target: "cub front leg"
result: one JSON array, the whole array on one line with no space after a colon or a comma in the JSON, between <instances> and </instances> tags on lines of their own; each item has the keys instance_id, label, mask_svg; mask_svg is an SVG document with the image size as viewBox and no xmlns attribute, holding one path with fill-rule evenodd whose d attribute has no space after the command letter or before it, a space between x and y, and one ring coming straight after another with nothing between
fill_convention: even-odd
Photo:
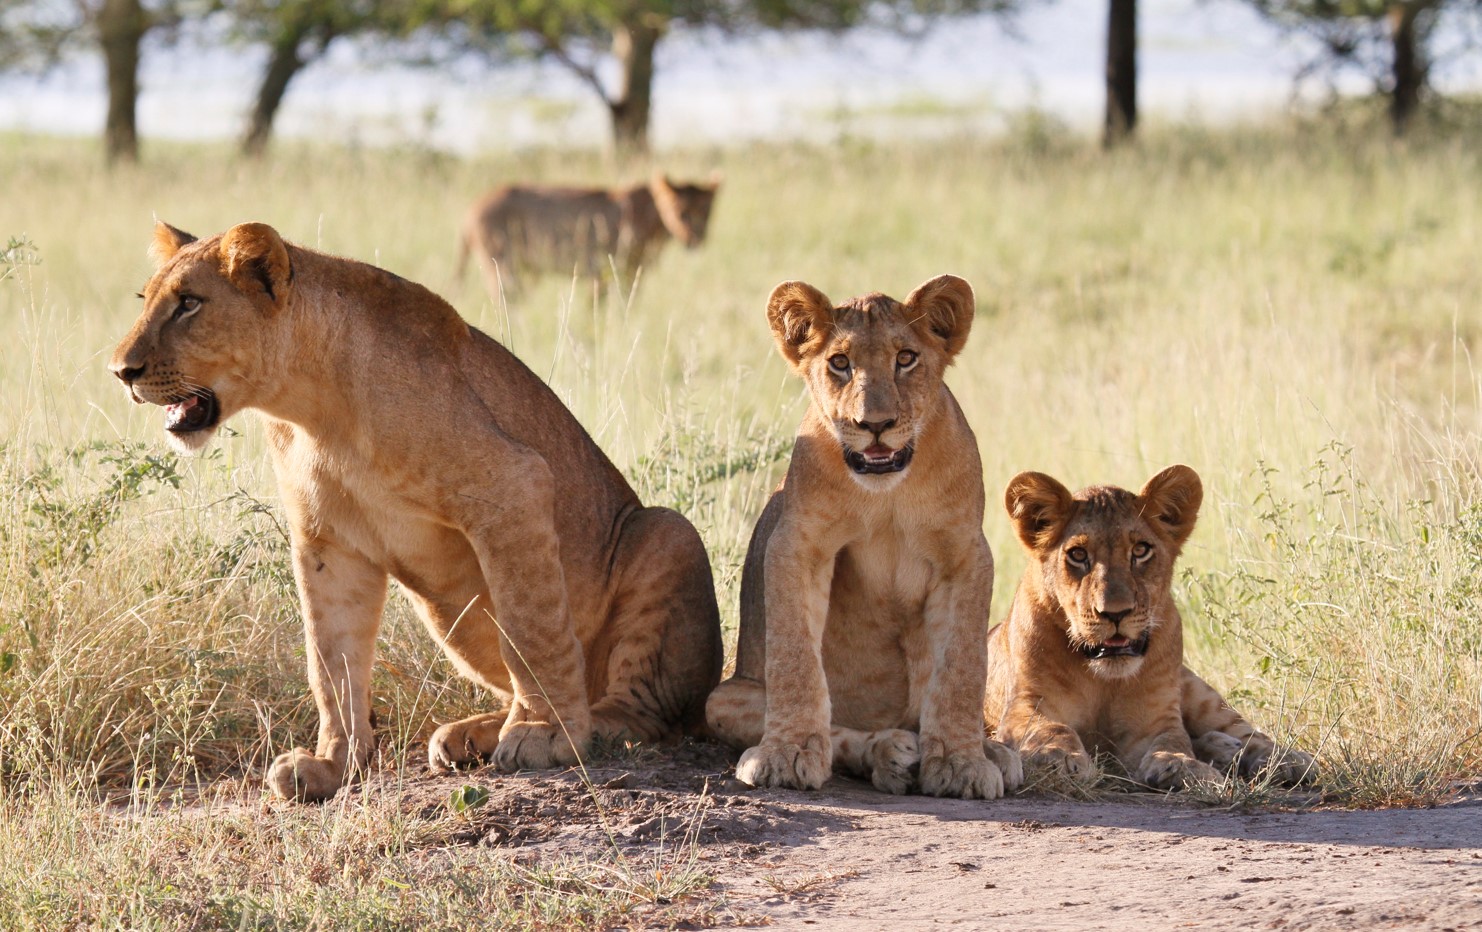
<instances>
[{"instance_id":1,"label":"cub front leg","mask_svg":"<svg viewBox=\"0 0 1482 932\"><path fill-rule=\"evenodd\" d=\"M1012 698L996 731L996 736L1022 755L1025 764L1036 768L1053 770L1077 781L1089 781L1095 778L1096 768L1077 731L1056 714L1053 705L1041 697L1033 694L1020 694Z\"/></svg>"},{"instance_id":2,"label":"cub front leg","mask_svg":"<svg viewBox=\"0 0 1482 932\"><path fill-rule=\"evenodd\" d=\"M766 723L761 743L743 752L737 766L737 778L754 786L818 789L832 772L831 704L822 657L822 645L836 550L828 551L805 539L784 520L779 524L768 543L764 568L766 621L765 644Z\"/></svg>"},{"instance_id":3,"label":"cub front leg","mask_svg":"<svg viewBox=\"0 0 1482 932\"><path fill-rule=\"evenodd\" d=\"M982 729L987 667L987 634L993 579L992 556L980 531L962 561L945 573L925 602L925 623L931 666L921 708L919 785L925 795L993 799L1018 786L1023 776L1012 751L1004 747L989 759Z\"/></svg>"},{"instance_id":4,"label":"cub front leg","mask_svg":"<svg viewBox=\"0 0 1482 932\"><path fill-rule=\"evenodd\" d=\"M293 539L293 563L304 616L309 683L319 714L318 742L314 753L299 747L278 756L269 767L266 781L278 798L314 801L330 798L353 774L368 763L373 747L369 685L376 638L386 598L387 575L360 554L325 540L306 539L296 532Z\"/></svg>"},{"instance_id":5,"label":"cub front leg","mask_svg":"<svg viewBox=\"0 0 1482 932\"><path fill-rule=\"evenodd\" d=\"M1161 712L1157 711L1159 704L1150 696L1144 713L1125 724L1126 738L1118 742L1120 759L1132 778L1154 788L1169 789L1185 787L1201 782L1219 782L1221 774L1209 764L1197 759L1176 701L1167 704Z\"/></svg>"}]
</instances>

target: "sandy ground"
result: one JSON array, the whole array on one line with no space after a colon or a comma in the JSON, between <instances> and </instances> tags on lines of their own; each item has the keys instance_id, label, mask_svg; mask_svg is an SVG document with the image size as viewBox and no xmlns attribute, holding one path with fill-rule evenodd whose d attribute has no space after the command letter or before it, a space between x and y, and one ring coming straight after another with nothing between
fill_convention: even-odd
<instances>
[{"instance_id":1,"label":"sandy ground","mask_svg":"<svg viewBox=\"0 0 1482 932\"><path fill-rule=\"evenodd\" d=\"M517 847L523 855L576 854L614 843L629 850L677 845L692 835L698 865L716 881L710 890L682 908L640 912L639 927L756 926L817 929L1126 929L1482 929L1482 797L1464 795L1436 809L1272 812L1212 810L1151 794L1115 794L1109 802L1081 802L1027 795L991 802L884 796L864 784L838 780L816 793L749 790L730 778L730 755L709 745L690 745L673 754L595 765L585 781L576 773L507 776L485 770L448 777L427 776L410 796L425 799L429 814L444 806L450 787L473 782L490 790L490 800L472 812L462 843Z\"/></svg>"}]
</instances>

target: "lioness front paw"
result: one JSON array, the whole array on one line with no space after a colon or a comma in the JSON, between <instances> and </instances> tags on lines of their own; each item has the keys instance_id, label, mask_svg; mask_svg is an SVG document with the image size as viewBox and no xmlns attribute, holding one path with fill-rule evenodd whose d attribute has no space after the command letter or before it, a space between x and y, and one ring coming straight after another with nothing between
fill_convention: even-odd
<instances>
[{"instance_id":1,"label":"lioness front paw","mask_svg":"<svg viewBox=\"0 0 1482 932\"><path fill-rule=\"evenodd\" d=\"M1013 792L1020 788L1024 780L1024 765L1020 754L1015 750L1002 743L992 739L984 739L984 754L997 766L1002 774L1005 792Z\"/></svg>"},{"instance_id":2,"label":"lioness front paw","mask_svg":"<svg viewBox=\"0 0 1482 932\"><path fill-rule=\"evenodd\" d=\"M871 770L871 782L879 790L896 795L906 794L914 781L914 773L920 761L919 737L915 732L897 729L886 729L873 733L868 753Z\"/></svg>"},{"instance_id":3,"label":"lioness front paw","mask_svg":"<svg viewBox=\"0 0 1482 932\"><path fill-rule=\"evenodd\" d=\"M331 759L317 757L304 748L296 748L278 756L269 767L266 778L267 783L277 797L283 799L309 802L326 800L333 796L343 784L345 768Z\"/></svg>"},{"instance_id":4,"label":"lioness front paw","mask_svg":"<svg viewBox=\"0 0 1482 932\"><path fill-rule=\"evenodd\" d=\"M500 770L508 772L529 769L547 769L574 765L580 757L566 731L558 726L544 723L522 722L510 726L505 730L492 754L492 763Z\"/></svg>"},{"instance_id":5,"label":"lioness front paw","mask_svg":"<svg viewBox=\"0 0 1482 932\"><path fill-rule=\"evenodd\" d=\"M1026 755L1026 761L1033 768L1051 771L1081 783L1091 782L1096 778L1097 770L1091 757L1083 750L1052 746L1035 750Z\"/></svg>"},{"instance_id":6,"label":"lioness front paw","mask_svg":"<svg viewBox=\"0 0 1482 932\"><path fill-rule=\"evenodd\" d=\"M739 780L755 787L777 787L810 790L819 789L831 775L831 746L828 736L815 735L807 738L802 744L790 743L763 743L744 752L737 765L736 773Z\"/></svg>"},{"instance_id":7,"label":"lioness front paw","mask_svg":"<svg viewBox=\"0 0 1482 932\"><path fill-rule=\"evenodd\" d=\"M483 763L489 759L499 745L499 732L503 718L495 715L484 715L445 724L437 729L429 740L428 748L429 766L435 771L453 770L459 767Z\"/></svg>"},{"instance_id":8,"label":"lioness front paw","mask_svg":"<svg viewBox=\"0 0 1482 932\"><path fill-rule=\"evenodd\" d=\"M1221 773L1208 764L1183 754L1171 751L1152 751L1145 755L1134 776L1136 780L1154 788L1163 789L1183 788L1199 782L1218 783L1223 779Z\"/></svg>"},{"instance_id":9,"label":"lioness front paw","mask_svg":"<svg viewBox=\"0 0 1482 932\"><path fill-rule=\"evenodd\" d=\"M981 744L962 750L949 751L939 742L929 742L921 760L919 780L921 791L925 795L971 799L995 799L1004 795L1004 775L998 764L988 758Z\"/></svg>"}]
</instances>

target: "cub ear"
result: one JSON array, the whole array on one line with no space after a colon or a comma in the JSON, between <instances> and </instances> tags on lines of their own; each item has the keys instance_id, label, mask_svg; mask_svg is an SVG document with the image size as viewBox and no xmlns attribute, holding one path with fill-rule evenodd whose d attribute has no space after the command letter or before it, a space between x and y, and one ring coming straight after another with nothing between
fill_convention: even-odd
<instances>
[{"instance_id":1,"label":"cub ear","mask_svg":"<svg viewBox=\"0 0 1482 932\"><path fill-rule=\"evenodd\" d=\"M1005 507L1015 526L1016 533L1025 547L1034 552L1038 552L1054 545L1069 521L1074 504L1072 493L1056 479L1041 472L1021 472L1010 481L1005 491Z\"/></svg>"},{"instance_id":2,"label":"cub ear","mask_svg":"<svg viewBox=\"0 0 1482 932\"><path fill-rule=\"evenodd\" d=\"M1195 528L1203 493L1201 480L1196 472L1186 465L1179 464L1168 467L1149 480L1139 494L1145 516L1157 521L1181 547Z\"/></svg>"},{"instance_id":3,"label":"cub ear","mask_svg":"<svg viewBox=\"0 0 1482 932\"><path fill-rule=\"evenodd\" d=\"M800 281L786 281L774 287L768 302L767 317L780 353L795 370L801 371L803 359L825 335L832 320L833 304L819 289Z\"/></svg>"},{"instance_id":4,"label":"cub ear","mask_svg":"<svg viewBox=\"0 0 1482 932\"><path fill-rule=\"evenodd\" d=\"M971 286L962 278L952 275L941 275L924 283L911 292L904 303L913 325L925 337L940 339L950 361L961 350L969 335L975 312L975 300Z\"/></svg>"},{"instance_id":5,"label":"cub ear","mask_svg":"<svg viewBox=\"0 0 1482 932\"><path fill-rule=\"evenodd\" d=\"M241 290L249 293L261 289L271 301L281 307L286 298L287 290L292 278L292 268L286 245L277 232L270 226L260 223L245 223L233 227L222 236L220 252L224 274Z\"/></svg>"},{"instance_id":6,"label":"cub ear","mask_svg":"<svg viewBox=\"0 0 1482 932\"><path fill-rule=\"evenodd\" d=\"M662 223L669 233L684 244L689 245L693 237L693 233L683 216L679 195L663 171L655 171L649 183L649 190Z\"/></svg>"},{"instance_id":7,"label":"cub ear","mask_svg":"<svg viewBox=\"0 0 1482 932\"><path fill-rule=\"evenodd\" d=\"M708 186L712 193L717 192L724 179L724 174L721 170L717 169L712 171L709 177Z\"/></svg>"},{"instance_id":8,"label":"cub ear","mask_svg":"<svg viewBox=\"0 0 1482 932\"><path fill-rule=\"evenodd\" d=\"M156 220L148 255L155 261L157 267L162 266L185 246L196 241L196 237L163 221Z\"/></svg>"}]
</instances>

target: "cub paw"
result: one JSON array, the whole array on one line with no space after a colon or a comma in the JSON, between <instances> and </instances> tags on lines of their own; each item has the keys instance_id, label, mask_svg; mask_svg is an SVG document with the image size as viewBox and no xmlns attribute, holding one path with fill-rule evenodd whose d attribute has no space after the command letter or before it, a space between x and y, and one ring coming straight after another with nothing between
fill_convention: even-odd
<instances>
[{"instance_id":1,"label":"cub paw","mask_svg":"<svg viewBox=\"0 0 1482 932\"><path fill-rule=\"evenodd\" d=\"M1097 775L1096 767L1090 756L1084 750L1078 749L1073 750L1057 747L1045 747L1027 754L1027 762L1032 767L1057 773L1079 783L1088 783L1094 781Z\"/></svg>"},{"instance_id":2,"label":"cub paw","mask_svg":"<svg viewBox=\"0 0 1482 932\"><path fill-rule=\"evenodd\" d=\"M905 794L911 788L920 759L919 737L915 732L897 729L887 729L875 732L872 736L868 754L871 770L871 782L879 790L896 795Z\"/></svg>"},{"instance_id":3,"label":"cub paw","mask_svg":"<svg viewBox=\"0 0 1482 932\"><path fill-rule=\"evenodd\" d=\"M1219 771L1208 764L1183 754L1167 751L1151 751L1144 758L1134 775L1135 779L1149 786L1160 789L1171 789L1188 787L1196 783L1219 783L1223 778Z\"/></svg>"},{"instance_id":4,"label":"cub paw","mask_svg":"<svg viewBox=\"0 0 1482 932\"><path fill-rule=\"evenodd\" d=\"M265 780L275 795L280 799L311 802L329 799L338 791L344 780L344 767L331 759L317 757L303 747L278 755L269 768Z\"/></svg>"},{"instance_id":5,"label":"cub paw","mask_svg":"<svg viewBox=\"0 0 1482 932\"><path fill-rule=\"evenodd\" d=\"M1193 741L1193 750L1196 758L1209 764L1220 772L1229 772L1239 756L1243 771L1254 755L1254 748L1249 748L1239 739L1227 733L1219 731L1209 731Z\"/></svg>"},{"instance_id":6,"label":"cub paw","mask_svg":"<svg viewBox=\"0 0 1482 932\"><path fill-rule=\"evenodd\" d=\"M1013 792L1020 788L1024 780L1024 768L1023 761L1019 753L1006 745L991 739L985 739L984 744L985 755L997 766L1002 774L1005 792Z\"/></svg>"},{"instance_id":7,"label":"cub paw","mask_svg":"<svg viewBox=\"0 0 1482 932\"><path fill-rule=\"evenodd\" d=\"M492 763L501 771L534 770L570 766L578 762L579 755L565 731L558 726L542 723L522 722L506 727L491 756Z\"/></svg>"},{"instance_id":8,"label":"cub paw","mask_svg":"<svg viewBox=\"0 0 1482 932\"><path fill-rule=\"evenodd\" d=\"M428 748L429 766L435 771L453 770L460 767L480 764L488 760L499 745L499 731L501 719L495 716L478 716L473 718L447 723L437 729L429 740Z\"/></svg>"},{"instance_id":9,"label":"cub paw","mask_svg":"<svg viewBox=\"0 0 1482 932\"><path fill-rule=\"evenodd\" d=\"M776 787L811 790L819 789L831 775L831 744L826 736L817 735L808 737L803 744L765 742L744 752L737 765L737 779L754 787Z\"/></svg>"},{"instance_id":10,"label":"cub paw","mask_svg":"<svg viewBox=\"0 0 1482 932\"><path fill-rule=\"evenodd\" d=\"M1284 786L1304 786L1316 783L1318 775L1314 757L1306 752L1294 749L1274 749L1261 760L1260 764L1251 768L1251 775L1258 775L1263 772L1269 773L1273 781ZM1241 772L1245 773L1244 761Z\"/></svg>"},{"instance_id":11,"label":"cub paw","mask_svg":"<svg viewBox=\"0 0 1482 932\"><path fill-rule=\"evenodd\" d=\"M926 795L970 799L995 799L1004 795L1004 775L998 764L989 760L981 744L963 751L948 751L938 742L934 742L935 746L922 755L919 780L922 793Z\"/></svg>"}]
</instances>

